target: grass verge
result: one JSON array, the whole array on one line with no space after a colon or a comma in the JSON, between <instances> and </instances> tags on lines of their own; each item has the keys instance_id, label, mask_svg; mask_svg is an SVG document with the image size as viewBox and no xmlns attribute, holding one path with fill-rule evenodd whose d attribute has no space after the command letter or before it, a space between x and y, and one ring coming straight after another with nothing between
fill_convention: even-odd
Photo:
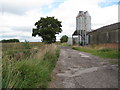
<instances>
[{"instance_id":1,"label":"grass verge","mask_svg":"<svg viewBox=\"0 0 120 90\"><path fill-rule=\"evenodd\" d=\"M84 52L90 53L94 55L98 56L102 58L107 58L116 59L120 58L120 51L108 49L102 48L104 49L96 49L84 47L72 47L72 49Z\"/></svg>"},{"instance_id":2,"label":"grass verge","mask_svg":"<svg viewBox=\"0 0 120 90\"><path fill-rule=\"evenodd\" d=\"M4 57L3 62L3 74L2 87L5 88L47 88L48 82L51 81L51 75L52 71L54 68L58 59L59 55L59 49L55 48L51 45L50 47L46 46L48 51L47 50L45 54L44 54L42 58L38 57L40 58L35 58L35 57L33 58L29 57L31 58L24 59L17 61L10 59L12 60L8 59L10 58ZM41 53L43 53L42 50Z\"/></svg>"}]
</instances>

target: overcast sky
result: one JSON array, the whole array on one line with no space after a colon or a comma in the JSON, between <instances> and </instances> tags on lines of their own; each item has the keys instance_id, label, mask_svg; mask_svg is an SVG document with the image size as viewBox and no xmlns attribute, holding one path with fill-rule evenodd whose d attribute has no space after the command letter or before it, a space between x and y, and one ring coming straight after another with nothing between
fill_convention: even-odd
<instances>
[{"instance_id":1,"label":"overcast sky","mask_svg":"<svg viewBox=\"0 0 120 90\"><path fill-rule=\"evenodd\" d=\"M59 20L60 21L62 21L62 28L63 32L61 34L57 35L57 41L62 35L66 35L71 36L74 31L75 31L76 27L76 17L79 11L88 11L91 17L92 29L96 29L106 25L112 24L118 22L118 1L120 0L0 0L0 40L4 39L8 39L15 38L20 40L21 41L27 40L33 42L39 41L42 39L39 37L32 37L32 28L34 27L34 23L40 19L40 17L53 16Z\"/></svg>"}]
</instances>

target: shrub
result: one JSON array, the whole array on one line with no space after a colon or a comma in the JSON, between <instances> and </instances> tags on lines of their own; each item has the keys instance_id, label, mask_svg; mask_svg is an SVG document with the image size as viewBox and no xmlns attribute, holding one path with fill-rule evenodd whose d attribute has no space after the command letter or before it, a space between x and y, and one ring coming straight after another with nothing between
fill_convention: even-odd
<instances>
[{"instance_id":1,"label":"shrub","mask_svg":"<svg viewBox=\"0 0 120 90\"><path fill-rule=\"evenodd\" d=\"M65 35L61 37L60 40L61 43L66 42L68 41L68 37L69 36Z\"/></svg>"}]
</instances>

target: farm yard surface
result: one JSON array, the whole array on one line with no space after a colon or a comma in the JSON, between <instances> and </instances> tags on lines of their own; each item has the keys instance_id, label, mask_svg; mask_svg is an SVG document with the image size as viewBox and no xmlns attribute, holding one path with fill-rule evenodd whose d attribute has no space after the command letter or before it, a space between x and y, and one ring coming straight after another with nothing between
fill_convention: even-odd
<instances>
[{"instance_id":1,"label":"farm yard surface","mask_svg":"<svg viewBox=\"0 0 120 90\"><path fill-rule=\"evenodd\" d=\"M54 70L52 76L53 79L52 80L49 84L49 87L52 88L118 88L118 65L116 64L110 64L111 61L117 61L117 59L105 59L97 57L87 53L74 50L69 47L65 47L63 46L59 48L61 48L61 51L60 56L55 69Z\"/></svg>"}]
</instances>

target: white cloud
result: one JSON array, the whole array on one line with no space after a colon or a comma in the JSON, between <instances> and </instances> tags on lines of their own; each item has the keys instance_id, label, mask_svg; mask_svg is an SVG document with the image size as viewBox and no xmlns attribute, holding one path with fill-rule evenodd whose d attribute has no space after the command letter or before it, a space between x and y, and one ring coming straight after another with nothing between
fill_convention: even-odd
<instances>
[{"instance_id":1,"label":"white cloud","mask_svg":"<svg viewBox=\"0 0 120 90\"><path fill-rule=\"evenodd\" d=\"M23 14L27 11L32 9L37 8L41 9L42 6L47 5L48 5L54 2L54 0L0 0L1 5L3 10L4 10L4 12L14 13L19 14Z\"/></svg>"},{"instance_id":2,"label":"white cloud","mask_svg":"<svg viewBox=\"0 0 120 90\"><path fill-rule=\"evenodd\" d=\"M67 0L60 4L58 8L54 8L51 12L44 14L41 8L45 5L48 5L48 9L52 7L52 3L56 0L5 0L1 2L4 4L2 5L7 5L11 8L15 8L15 12L23 13L25 14L16 14L13 12L5 12L1 14L0 13L0 18L2 22L0 22L0 30L3 30L2 33L7 36L11 35L15 36L15 35L19 37L21 40L22 41L25 39L27 39L31 41L40 41L38 40L42 38L35 37L31 37L32 29L34 27L34 23L40 19L40 17L53 16L55 16L56 19L57 17L59 21L62 21L62 26L63 31L61 34L57 35L57 41L62 35L66 35L71 36L74 31L75 31L76 27L76 17L79 11L88 11L91 16L92 20L92 29L95 29L103 26L106 25L114 23L118 21L118 7L117 5L113 5L109 6L103 8L99 6L100 1L101 2L104 2L104 0ZM23 11L19 11L22 9L23 9ZM12 10L13 9L9 10L12 11ZM15 32L12 32L13 31Z\"/></svg>"},{"instance_id":3,"label":"white cloud","mask_svg":"<svg viewBox=\"0 0 120 90\"><path fill-rule=\"evenodd\" d=\"M115 5L111 6L102 8L103 7L98 6L100 5L98 4L104 0L89 0L91 1L87 0L69 0L65 2L52 12L51 15L56 15L56 17L60 19L62 21L63 25L63 30L64 30L62 34L67 34L68 36L73 35L71 34L75 31L76 27L76 17L79 11L88 11L90 13L92 20L92 29L95 29L103 26L106 25L110 24L115 23L119 20L117 20L118 18L118 11L117 7L119 6Z\"/></svg>"}]
</instances>

